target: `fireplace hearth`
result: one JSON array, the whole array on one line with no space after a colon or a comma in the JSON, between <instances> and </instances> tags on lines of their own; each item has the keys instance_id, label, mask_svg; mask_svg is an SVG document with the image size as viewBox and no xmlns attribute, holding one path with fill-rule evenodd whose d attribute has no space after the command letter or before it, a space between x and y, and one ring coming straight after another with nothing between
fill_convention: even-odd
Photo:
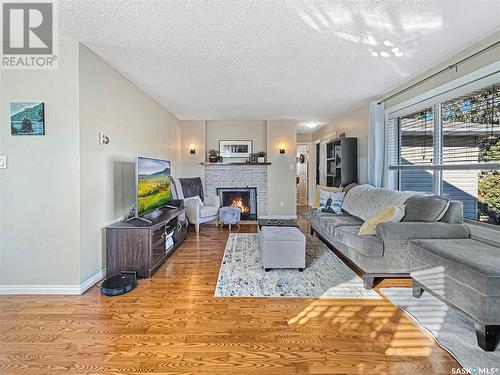
<instances>
[{"instance_id":1,"label":"fireplace hearth","mask_svg":"<svg viewBox=\"0 0 500 375\"><path fill-rule=\"evenodd\" d=\"M244 188L217 188L217 195L220 197L221 205L225 207L228 206L233 206L241 208L241 220L257 220L257 191L255 187L246 187Z\"/></svg>"}]
</instances>

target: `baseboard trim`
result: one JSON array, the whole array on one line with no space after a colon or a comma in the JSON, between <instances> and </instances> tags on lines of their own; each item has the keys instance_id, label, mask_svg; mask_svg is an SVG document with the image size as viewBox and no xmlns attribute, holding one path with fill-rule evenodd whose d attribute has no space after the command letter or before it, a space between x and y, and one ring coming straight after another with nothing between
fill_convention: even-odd
<instances>
[{"instance_id":1,"label":"baseboard trim","mask_svg":"<svg viewBox=\"0 0 500 375\"><path fill-rule=\"evenodd\" d=\"M79 289L80 293L78 294L82 294L98 282L105 278L106 274L106 269L103 269L91 277L81 284L80 283Z\"/></svg>"},{"instance_id":2,"label":"baseboard trim","mask_svg":"<svg viewBox=\"0 0 500 375\"><path fill-rule=\"evenodd\" d=\"M0 295L28 294L39 295L49 294L70 295L81 295L90 288L105 277L106 273L106 269L103 269L79 285L0 285Z\"/></svg>"}]
</instances>

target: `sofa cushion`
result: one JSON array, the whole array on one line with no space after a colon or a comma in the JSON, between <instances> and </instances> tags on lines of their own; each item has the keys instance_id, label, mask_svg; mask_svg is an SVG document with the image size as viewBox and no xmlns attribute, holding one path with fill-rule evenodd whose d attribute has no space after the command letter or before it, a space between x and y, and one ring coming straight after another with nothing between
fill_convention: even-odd
<instances>
[{"instance_id":1,"label":"sofa cushion","mask_svg":"<svg viewBox=\"0 0 500 375\"><path fill-rule=\"evenodd\" d=\"M463 223L463 203L464 202L451 200L448 208L446 212L443 216L439 221L441 222L450 223L459 223L459 224Z\"/></svg>"},{"instance_id":2,"label":"sofa cushion","mask_svg":"<svg viewBox=\"0 0 500 375\"><path fill-rule=\"evenodd\" d=\"M215 216L219 214L218 213L219 208L217 207L208 206L204 206L200 208L200 217L203 218L211 216Z\"/></svg>"},{"instance_id":3,"label":"sofa cushion","mask_svg":"<svg viewBox=\"0 0 500 375\"><path fill-rule=\"evenodd\" d=\"M383 241L379 238L375 236L361 236L357 234L360 228L359 226L343 226L335 229L335 237L338 241L351 248L366 256L373 257L378 256L382 256L384 251L384 246Z\"/></svg>"},{"instance_id":4,"label":"sofa cushion","mask_svg":"<svg viewBox=\"0 0 500 375\"><path fill-rule=\"evenodd\" d=\"M336 228L344 226L359 226L363 224L362 220L356 217L349 215L339 214L341 215L333 214L326 214L320 218L319 223L320 227L329 233L334 234Z\"/></svg>"},{"instance_id":5,"label":"sofa cushion","mask_svg":"<svg viewBox=\"0 0 500 375\"><path fill-rule=\"evenodd\" d=\"M366 185L359 185L354 187L346 193L342 207L343 210L350 214L365 220L374 215L383 208L391 206L399 206L404 204L409 197L422 194L415 192L407 192L395 191L388 189L376 188L370 185L364 184Z\"/></svg>"},{"instance_id":6,"label":"sofa cushion","mask_svg":"<svg viewBox=\"0 0 500 375\"><path fill-rule=\"evenodd\" d=\"M407 222L432 222L441 220L450 206L450 196L415 196L407 199L405 203L406 207L406 213L402 221Z\"/></svg>"},{"instance_id":7,"label":"sofa cushion","mask_svg":"<svg viewBox=\"0 0 500 375\"><path fill-rule=\"evenodd\" d=\"M405 213L405 205L401 206L393 206L384 208L366 220L363 224L359 230L359 235L376 235L376 229L377 225L382 223L389 222L399 222L404 217Z\"/></svg>"},{"instance_id":8,"label":"sofa cushion","mask_svg":"<svg viewBox=\"0 0 500 375\"><path fill-rule=\"evenodd\" d=\"M409 252L411 257L419 261L420 264L425 264L429 269L437 267L442 267L441 273L447 276L458 280L463 284L471 287L482 294L489 295L496 295L500 296L500 248L491 246L487 244L471 239L434 239L430 240L413 240L409 242ZM440 277L431 273L425 273L425 270L414 269L412 262L412 271L417 279L428 277Z\"/></svg>"}]
</instances>

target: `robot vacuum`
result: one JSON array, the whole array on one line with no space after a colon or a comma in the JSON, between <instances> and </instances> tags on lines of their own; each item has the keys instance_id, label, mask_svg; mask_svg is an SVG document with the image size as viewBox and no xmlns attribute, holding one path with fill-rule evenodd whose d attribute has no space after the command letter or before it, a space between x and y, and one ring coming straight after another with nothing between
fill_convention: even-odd
<instances>
[{"instance_id":1,"label":"robot vacuum","mask_svg":"<svg viewBox=\"0 0 500 375\"><path fill-rule=\"evenodd\" d=\"M101 293L108 296L114 296L123 294L128 292L132 290L136 287L137 283L136 273L122 273L108 278L102 283L101 288Z\"/></svg>"}]
</instances>

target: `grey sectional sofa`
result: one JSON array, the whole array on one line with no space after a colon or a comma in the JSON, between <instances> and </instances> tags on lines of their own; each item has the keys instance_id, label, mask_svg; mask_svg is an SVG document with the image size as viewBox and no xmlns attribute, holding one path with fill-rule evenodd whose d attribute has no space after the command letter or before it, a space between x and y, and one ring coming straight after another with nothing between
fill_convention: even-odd
<instances>
[{"instance_id":1,"label":"grey sectional sofa","mask_svg":"<svg viewBox=\"0 0 500 375\"><path fill-rule=\"evenodd\" d=\"M358 230L364 221L384 207L404 204L408 198L420 195L420 193L394 191L387 189L375 188L370 185L358 185L347 190L342 207L344 214L335 214L313 211L311 215L311 233L316 235L328 245L336 250L345 259L354 265L363 273L364 285L366 289L372 289L375 277L410 277L410 257L408 251L408 241L415 239L464 239L469 237L469 231L463 223L463 207L461 202L451 201L448 209L439 222L394 222L377 225L377 234L373 236L358 236Z\"/></svg>"},{"instance_id":2,"label":"grey sectional sofa","mask_svg":"<svg viewBox=\"0 0 500 375\"><path fill-rule=\"evenodd\" d=\"M410 258L411 276L413 280L413 295L418 298L424 290L434 295L449 305L465 313L474 323L479 346L486 351L494 351L500 337L500 243L490 244L471 238L472 239L411 240L408 246Z\"/></svg>"}]
</instances>

